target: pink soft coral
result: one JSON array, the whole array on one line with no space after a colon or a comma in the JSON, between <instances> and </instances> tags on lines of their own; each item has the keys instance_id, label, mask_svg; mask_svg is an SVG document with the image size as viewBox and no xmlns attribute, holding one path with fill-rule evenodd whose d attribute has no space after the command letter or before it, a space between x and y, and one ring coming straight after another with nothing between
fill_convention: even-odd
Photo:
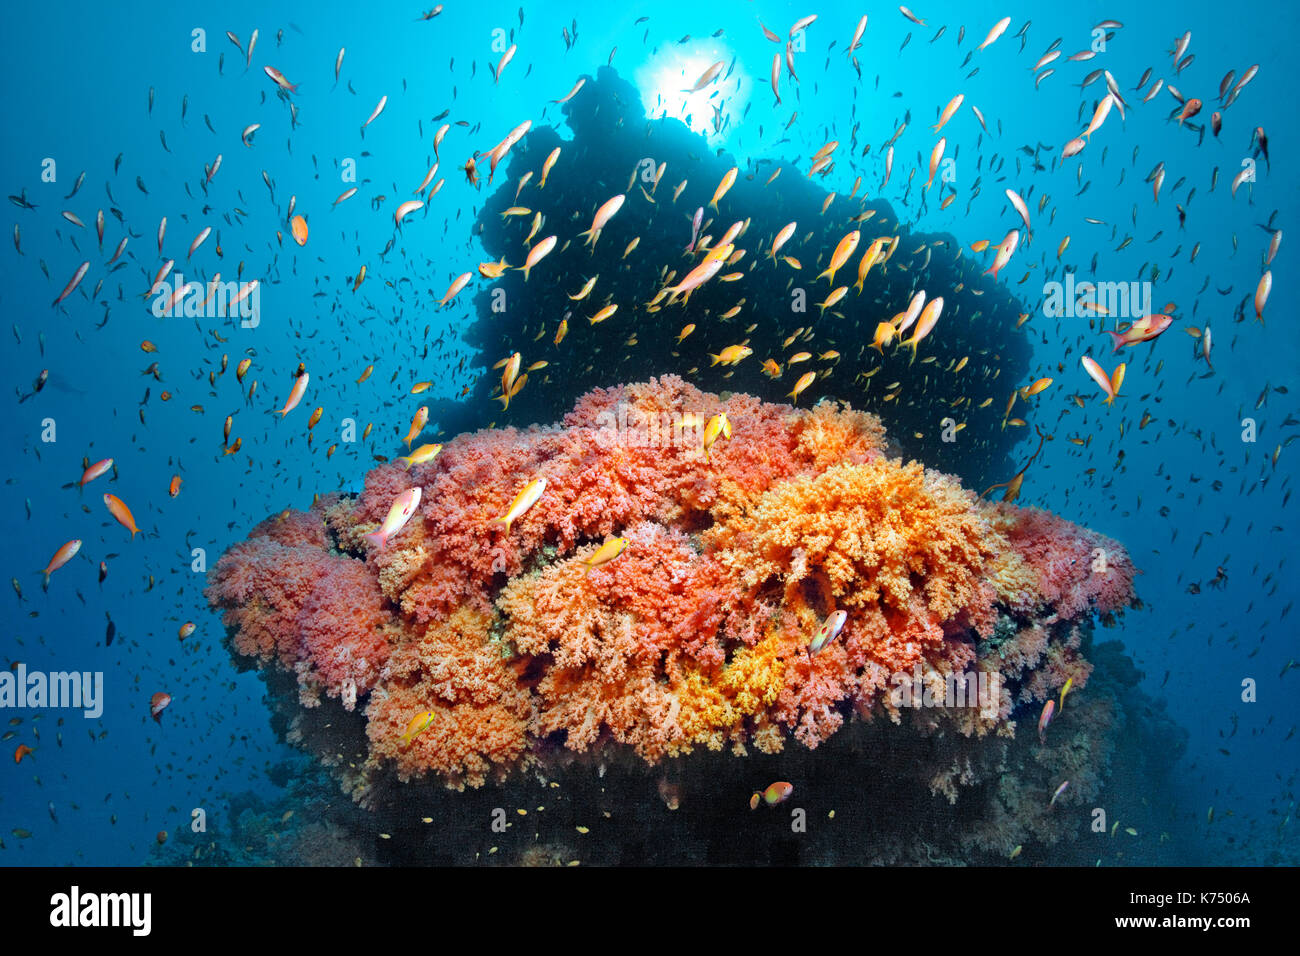
<instances>
[{"instance_id":1,"label":"pink soft coral","mask_svg":"<svg viewBox=\"0 0 1300 956\"><path fill-rule=\"evenodd\" d=\"M1020 702L1042 700L1071 678L1081 688L1090 670L1075 620L1120 609L1131 599L1133 565L1119 544L1048 514L980 501L949 477L886 457L884 432L876 418L828 402L806 411L735 394L722 399L667 376L585 395L559 426L484 430L450 439L434 461L407 469L393 462L372 470L359 497L321 499L308 513L284 512L260 524L215 567L206 594L224 612L236 653L295 672L307 705L323 691L349 707L364 698L371 770L392 766L402 780L434 772L452 786L477 786L561 750L602 753L621 746L651 763L705 746L781 750L788 736L813 748L852 718L902 720L899 685L920 679L931 692L977 672L1005 675ZM1011 715L1012 693L1002 693L988 717L917 713L912 725L929 734L946 725L962 735L981 734ZM420 508L384 548L367 538L399 495L413 486L423 491ZM548 480L544 494L506 530L496 522L522 488L539 475ZM835 608L849 614L839 636L814 656L809 639ZM599 568L585 563L612 534L627 538L627 550ZM704 423L725 413L732 429L704 454Z\"/></svg>"}]
</instances>

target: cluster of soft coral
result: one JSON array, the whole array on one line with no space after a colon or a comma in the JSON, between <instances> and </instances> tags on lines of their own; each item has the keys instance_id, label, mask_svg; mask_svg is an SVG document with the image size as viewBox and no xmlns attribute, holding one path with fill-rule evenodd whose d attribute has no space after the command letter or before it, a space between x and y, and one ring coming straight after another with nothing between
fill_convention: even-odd
<instances>
[{"instance_id":1,"label":"cluster of soft coral","mask_svg":"<svg viewBox=\"0 0 1300 956\"><path fill-rule=\"evenodd\" d=\"M790 734L813 748L852 716L900 718L897 676L923 672L938 684L955 672L1005 669L1008 683L992 712L957 723L962 734L985 733L1022 701L1050 695L1069 675L1087 679L1067 622L1091 612L1110 613L1130 601L1133 568L1121 546L1042 512L983 502L948 477L887 456L883 427L875 417L830 403L802 411L735 393L722 399L671 377L587 393L558 426L486 430L449 440L435 460L408 470L395 462L372 470L359 497L321 499L307 513L288 512L264 522L220 560L206 593L224 610L236 653L294 671L308 707L324 692L350 709L359 695L365 702L371 768L394 767L401 780L436 772L451 786L475 785L563 751L608 754L623 747L650 763L699 747L780 750ZM423 490L419 511L383 549L362 536L383 521L395 497L416 484ZM539 500L506 531L498 519L523 487L539 476L548 482ZM849 615L840 636L816 656L807 645L822 621L837 608ZM627 538L627 550L605 565L589 570L585 562L611 534ZM704 451L702 425L725 412L732 431ZM994 653L997 625L1015 618L1023 635ZM427 712L426 727L408 738L412 719Z\"/></svg>"}]
</instances>

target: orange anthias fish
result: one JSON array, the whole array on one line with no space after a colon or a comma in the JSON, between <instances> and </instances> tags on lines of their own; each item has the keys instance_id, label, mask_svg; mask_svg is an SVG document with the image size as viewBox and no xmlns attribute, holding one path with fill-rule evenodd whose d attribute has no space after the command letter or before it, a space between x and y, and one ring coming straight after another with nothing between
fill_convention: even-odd
<instances>
[{"instance_id":1,"label":"orange anthias fish","mask_svg":"<svg viewBox=\"0 0 1300 956\"><path fill-rule=\"evenodd\" d=\"M178 495L183 481L179 475L174 475L171 479L169 486L169 495L174 498Z\"/></svg>"},{"instance_id":2,"label":"orange anthias fish","mask_svg":"<svg viewBox=\"0 0 1300 956\"><path fill-rule=\"evenodd\" d=\"M1053 384L1053 379L1049 377L1045 377L1037 380L1030 385L1021 390L1020 394L1022 398L1026 399L1038 395Z\"/></svg>"},{"instance_id":3,"label":"orange anthias fish","mask_svg":"<svg viewBox=\"0 0 1300 956\"><path fill-rule=\"evenodd\" d=\"M419 435L427 423L428 419L428 406L420 406L413 417L410 428L404 440L409 451L412 442Z\"/></svg>"},{"instance_id":4,"label":"orange anthias fish","mask_svg":"<svg viewBox=\"0 0 1300 956\"><path fill-rule=\"evenodd\" d=\"M779 781L771 784L762 792L755 792L750 799L750 810L758 808L760 800L768 806L775 806L787 800L792 795L794 787L790 782Z\"/></svg>"},{"instance_id":5,"label":"orange anthias fish","mask_svg":"<svg viewBox=\"0 0 1300 956\"><path fill-rule=\"evenodd\" d=\"M19 764L24 757L33 753L33 749L27 745L23 744L17 747L14 753L14 760L15 764Z\"/></svg>"},{"instance_id":6,"label":"orange anthias fish","mask_svg":"<svg viewBox=\"0 0 1300 956\"><path fill-rule=\"evenodd\" d=\"M52 557L43 571L43 588L47 589L50 576L74 557L78 552L82 544L81 539L73 539L61 546Z\"/></svg>"},{"instance_id":7,"label":"orange anthias fish","mask_svg":"<svg viewBox=\"0 0 1300 956\"><path fill-rule=\"evenodd\" d=\"M112 515L120 524L131 532L132 539L139 530L131 512L124 502L114 495L106 493L103 497L103 501Z\"/></svg>"},{"instance_id":8,"label":"orange anthias fish","mask_svg":"<svg viewBox=\"0 0 1300 956\"><path fill-rule=\"evenodd\" d=\"M306 221L303 216L300 214L294 216L290 222L292 239L300 246L304 246L308 237L308 227Z\"/></svg>"}]
</instances>

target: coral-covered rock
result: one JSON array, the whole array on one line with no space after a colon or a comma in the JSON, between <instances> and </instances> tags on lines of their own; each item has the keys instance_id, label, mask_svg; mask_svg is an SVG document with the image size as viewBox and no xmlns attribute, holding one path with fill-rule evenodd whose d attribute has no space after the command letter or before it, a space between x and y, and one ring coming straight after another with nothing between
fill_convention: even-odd
<instances>
[{"instance_id":1,"label":"coral-covered rock","mask_svg":"<svg viewBox=\"0 0 1300 956\"><path fill-rule=\"evenodd\" d=\"M1068 679L1080 691L1090 675L1080 623L1119 610L1132 599L1133 566L1121 545L1044 512L981 501L950 477L888 457L884 430L875 417L827 402L803 411L742 395L712 396L670 376L586 394L559 425L482 431L452 438L435 460L409 469L388 463L370 472L360 495L272 517L224 555L211 575L207 597L223 609L236 655L293 674L305 705L324 695L365 707L365 776L410 780L431 774L453 788L480 786L533 764L631 754L650 765L705 749L779 751L791 738L813 749L851 722L887 718L898 734L1007 737ZM916 770L947 797L988 778L1000 757L956 748L940 764ZM370 537L400 493L420 487L419 510L382 548ZM499 521L521 490L541 476L545 491L508 529ZM810 640L836 609L848 614L841 632L815 655ZM596 567L592 557L611 535L626 539L624 551ZM730 425L705 452L706 422L724 413Z\"/></svg>"}]
</instances>

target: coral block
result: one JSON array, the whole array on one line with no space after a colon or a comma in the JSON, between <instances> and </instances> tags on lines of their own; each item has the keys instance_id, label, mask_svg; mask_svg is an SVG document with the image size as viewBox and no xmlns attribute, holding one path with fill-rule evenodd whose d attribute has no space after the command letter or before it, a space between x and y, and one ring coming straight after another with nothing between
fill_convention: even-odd
<instances>
[{"instance_id":1,"label":"coral block","mask_svg":"<svg viewBox=\"0 0 1300 956\"><path fill-rule=\"evenodd\" d=\"M363 774L408 780L433 773L450 787L477 786L525 768L583 755L609 761L621 754L652 764L697 748L778 751L791 739L814 748L852 720L904 721L913 685L931 696L978 673L1004 682L987 710L927 712L912 722L924 734L947 724L959 734L1014 733L1015 722L1071 678L1080 689L1091 671L1079 622L1120 610L1132 600L1133 566L1121 545L1042 511L982 501L949 477L889 456L883 427L874 417L828 401L805 411L736 394L722 398L670 377L587 393L559 425L482 431L450 439L436 460L408 469L389 463L371 471L358 497L321 499L309 512L287 512L267 520L224 555L212 573L206 595L224 612L235 654L295 674L305 706L325 696L363 704L369 755ZM419 509L382 549L364 535L382 522L395 498L414 485L423 490ZM500 521L517 494L539 476L546 491L507 531ZM848 612L841 633L814 656L808 645L822 622L836 609ZM611 535L627 539L622 554L593 569L589 559ZM704 454L704 425L723 413L732 427ZM973 776L957 768L933 785L948 794Z\"/></svg>"}]
</instances>

